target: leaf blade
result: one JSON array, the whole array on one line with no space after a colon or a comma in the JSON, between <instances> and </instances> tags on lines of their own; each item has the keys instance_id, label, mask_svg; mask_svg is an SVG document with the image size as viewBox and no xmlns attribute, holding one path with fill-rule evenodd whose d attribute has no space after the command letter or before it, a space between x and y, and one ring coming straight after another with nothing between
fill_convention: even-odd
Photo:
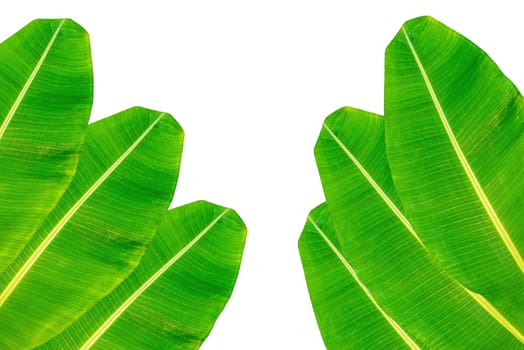
<instances>
[{"instance_id":1,"label":"leaf blade","mask_svg":"<svg viewBox=\"0 0 524 350\"><path fill-rule=\"evenodd\" d=\"M52 209L70 182L76 168L91 108L93 93L92 73L89 40L86 32L75 21L64 20L38 20L32 22L0 45L0 80L3 90L3 97L0 102L0 223L3 230L0 240L0 272L4 270L27 243L45 217Z\"/></svg>"},{"instance_id":2,"label":"leaf blade","mask_svg":"<svg viewBox=\"0 0 524 350\"><path fill-rule=\"evenodd\" d=\"M524 304L522 293L524 278L521 252L524 248L523 220L517 209L524 204L524 181L517 171L524 163L524 100L516 88L485 53L467 39L431 18L424 17L407 22L388 47L386 54L385 112L386 116L386 148L395 183L411 222L426 244L447 270L469 289L484 296L506 315L512 315L512 321L522 325L524 318L524 307L514 308ZM406 91L412 93L408 99Z\"/></svg>"},{"instance_id":3,"label":"leaf blade","mask_svg":"<svg viewBox=\"0 0 524 350\"><path fill-rule=\"evenodd\" d=\"M200 200L169 211L149 249L133 274L113 292L59 336L44 345L41 349L79 348L86 349L132 349L199 348L230 295L237 275L246 233L245 226L236 213L229 209ZM215 273L194 272L201 269L211 270ZM209 280L209 276L214 276L215 281Z\"/></svg>"},{"instance_id":4,"label":"leaf blade","mask_svg":"<svg viewBox=\"0 0 524 350\"><path fill-rule=\"evenodd\" d=\"M6 347L33 347L56 335L95 302L114 288L137 264L171 200L178 174L183 136L180 126L170 117L159 112L138 108L132 108L90 126L78 170L68 190L29 245L11 267L1 276L4 286L9 285L44 242L45 246L0 309L0 326L11 331L0 334L0 342ZM34 306L30 310L23 307L29 301ZM13 333L20 333L17 338L11 337ZM28 324L32 330L29 334L26 330Z\"/></svg>"},{"instance_id":5,"label":"leaf blade","mask_svg":"<svg viewBox=\"0 0 524 350\"><path fill-rule=\"evenodd\" d=\"M337 235L333 225L330 220L328 211L325 203L311 211L299 241L299 249L311 299L319 327L327 349L344 349L348 348L361 349L397 349L401 348L420 349L404 331L378 304L367 288L360 280L356 272L340 251Z\"/></svg>"},{"instance_id":6,"label":"leaf blade","mask_svg":"<svg viewBox=\"0 0 524 350\"><path fill-rule=\"evenodd\" d=\"M162 113L137 139L101 176L80 198L67 212L53 228L20 269L4 289L0 295L0 308L6 300L29 271L34 264L68 222L89 198L111 174L129 155L140 143L160 120L166 113Z\"/></svg>"},{"instance_id":7,"label":"leaf blade","mask_svg":"<svg viewBox=\"0 0 524 350\"><path fill-rule=\"evenodd\" d=\"M405 27L402 27L402 31L410 49L414 57L431 97L447 135L470 183L482 204L497 232L503 241L511 255L522 272L524 272L524 261L504 226L498 216L478 180L461 147L452 129L433 88L432 84L428 77L424 67L409 37Z\"/></svg>"},{"instance_id":8,"label":"leaf blade","mask_svg":"<svg viewBox=\"0 0 524 350\"><path fill-rule=\"evenodd\" d=\"M428 252L415 238L355 165L324 127L319 138L315 152L324 189L344 253L370 290L388 313L423 347L464 347L506 343L511 347L520 344L519 337L503 326L503 322L490 312L461 285L451 278L437 266ZM394 189L385 158L384 146L383 123L381 116L349 108L344 108L332 114L325 122L328 126L366 169L398 208L402 208ZM482 340L473 339L472 335L481 332L486 337ZM455 329L459 319L462 329Z\"/></svg>"}]
</instances>

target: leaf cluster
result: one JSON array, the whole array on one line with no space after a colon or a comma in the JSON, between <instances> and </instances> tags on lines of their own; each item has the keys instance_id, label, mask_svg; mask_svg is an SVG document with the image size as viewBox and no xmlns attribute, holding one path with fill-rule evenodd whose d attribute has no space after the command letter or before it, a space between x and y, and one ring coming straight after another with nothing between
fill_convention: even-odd
<instances>
[{"instance_id":1,"label":"leaf cluster","mask_svg":"<svg viewBox=\"0 0 524 350\"><path fill-rule=\"evenodd\" d=\"M521 213L524 202L524 137L524 98L486 54L469 40L428 16L407 21L386 49L384 117L349 107L336 111L325 120L315 148L315 155L326 201L310 213L299 242L299 247L310 295L323 339L328 349L524 349L524 219Z\"/></svg>"},{"instance_id":2,"label":"leaf cluster","mask_svg":"<svg viewBox=\"0 0 524 350\"><path fill-rule=\"evenodd\" d=\"M88 125L93 97L93 78L89 39L85 30L71 20L35 20L0 45L0 83L2 90L0 111L0 349L95 349L137 349L198 348L207 336L231 294L237 276L246 234L245 226L235 211L201 200L168 211L178 178L183 142L183 129L169 114L139 107L134 107Z\"/></svg>"}]
</instances>

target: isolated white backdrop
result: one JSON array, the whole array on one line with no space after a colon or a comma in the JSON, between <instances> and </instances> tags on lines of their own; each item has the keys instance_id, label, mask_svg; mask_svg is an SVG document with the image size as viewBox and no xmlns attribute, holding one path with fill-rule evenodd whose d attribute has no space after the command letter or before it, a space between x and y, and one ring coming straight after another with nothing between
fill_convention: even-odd
<instances>
[{"instance_id":1,"label":"isolated white backdrop","mask_svg":"<svg viewBox=\"0 0 524 350\"><path fill-rule=\"evenodd\" d=\"M186 135L180 176L172 207L202 198L233 208L242 216L249 230L241 271L231 299L202 349L324 349L311 307L297 249L297 241L309 210L324 200L313 156L313 147L324 118L339 107L349 105L379 113L383 111L383 65L385 48L405 20L422 15L431 15L470 38L487 52L518 87L524 90L524 55L521 1L414 1L154 1L18 1L3 2L0 14L0 42L35 18L73 18L90 33L95 77L95 96L91 121L97 120L132 106L138 105L171 113L183 127Z\"/></svg>"}]
</instances>

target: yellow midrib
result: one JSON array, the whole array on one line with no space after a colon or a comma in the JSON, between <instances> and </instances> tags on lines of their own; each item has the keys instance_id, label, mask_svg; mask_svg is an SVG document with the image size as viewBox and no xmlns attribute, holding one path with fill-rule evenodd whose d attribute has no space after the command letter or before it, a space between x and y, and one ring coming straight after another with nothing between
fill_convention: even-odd
<instances>
[{"instance_id":1,"label":"yellow midrib","mask_svg":"<svg viewBox=\"0 0 524 350\"><path fill-rule=\"evenodd\" d=\"M491 304L485 299L482 295L475 293L463 286L459 283L468 294L478 303L490 314L504 327L518 339L522 343L524 343L524 335L520 333L520 331L515 327Z\"/></svg>"},{"instance_id":2,"label":"yellow midrib","mask_svg":"<svg viewBox=\"0 0 524 350\"><path fill-rule=\"evenodd\" d=\"M132 304L141 295L177 261L190 249L227 213L231 209L226 209L212 221L182 249L156 272L144 283L123 303L119 307L93 334L81 347L80 350L89 350L111 326Z\"/></svg>"},{"instance_id":3,"label":"yellow midrib","mask_svg":"<svg viewBox=\"0 0 524 350\"><path fill-rule=\"evenodd\" d=\"M165 114L166 113L162 113L136 140L104 173L82 196L68 211L54 227L26 261L20 269L10 281L0 295L0 308L20 283L46 249L51 243L61 230L87 200L112 173L129 155L149 133Z\"/></svg>"},{"instance_id":4,"label":"yellow midrib","mask_svg":"<svg viewBox=\"0 0 524 350\"><path fill-rule=\"evenodd\" d=\"M337 144L354 164L357 168L385 202L390 209L403 224L406 228L417 240L424 249L431 255L421 240L409 221L384 192L358 160L349 150L344 144L333 132L328 126L324 124L324 127ZM522 342L524 342L524 336L494 307L484 298L480 295L471 291L464 286L451 275L449 276L462 288L482 307L498 322L517 338Z\"/></svg>"},{"instance_id":5,"label":"yellow midrib","mask_svg":"<svg viewBox=\"0 0 524 350\"><path fill-rule=\"evenodd\" d=\"M314 227L317 232L327 244L329 247L335 254L339 260L357 283L361 289L372 303L375 307L395 331L401 338L411 349L415 349L420 350L420 348L398 324L394 319L385 312L374 298L372 294L363 283L359 278L358 275L343 255L331 241L313 219L309 215L308 220Z\"/></svg>"},{"instance_id":6,"label":"yellow midrib","mask_svg":"<svg viewBox=\"0 0 524 350\"><path fill-rule=\"evenodd\" d=\"M62 19L58 26L41 56L37 63L16 99L9 111L4 121L0 127L0 140L1 140L7 129L13 117L34 80L44 62L60 31L66 19Z\"/></svg>"},{"instance_id":7,"label":"yellow midrib","mask_svg":"<svg viewBox=\"0 0 524 350\"><path fill-rule=\"evenodd\" d=\"M524 274L524 261L493 207L482 188L460 146L456 138L439 101L423 65L407 33L406 29L402 27L403 33L412 54L414 58L435 106L442 124L465 173L487 214L506 247L519 268Z\"/></svg>"}]
</instances>

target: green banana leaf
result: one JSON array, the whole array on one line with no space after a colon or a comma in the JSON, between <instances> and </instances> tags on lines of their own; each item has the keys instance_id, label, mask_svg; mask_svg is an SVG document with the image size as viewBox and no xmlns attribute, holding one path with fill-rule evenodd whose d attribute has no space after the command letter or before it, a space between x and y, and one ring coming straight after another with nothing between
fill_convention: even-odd
<instances>
[{"instance_id":1,"label":"green banana leaf","mask_svg":"<svg viewBox=\"0 0 524 350\"><path fill-rule=\"evenodd\" d=\"M521 210L524 206L524 100L517 89L482 50L465 38L432 18L422 17L407 22L387 48L385 90L386 151L396 187L402 201L406 215L424 243L446 270L472 291L482 294L495 306L521 325L520 330L524 329L524 217Z\"/></svg>"},{"instance_id":2,"label":"green banana leaf","mask_svg":"<svg viewBox=\"0 0 524 350\"><path fill-rule=\"evenodd\" d=\"M178 174L183 140L183 131L174 119L167 114L140 108L132 108L89 126L75 177L64 195L30 242L14 262L0 277L0 349L21 349L32 348L43 343L63 330L99 300L110 292L131 273L144 253L171 201Z\"/></svg>"},{"instance_id":3,"label":"green banana leaf","mask_svg":"<svg viewBox=\"0 0 524 350\"><path fill-rule=\"evenodd\" d=\"M0 45L0 85L2 89L0 106L0 273L10 264L31 238L38 227L53 208L69 184L76 168L91 108L93 93L93 82L89 41L87 33L72 20L35 20Z\"/></svg>"},{"instance_id":4,"label":"green banana leaf","mask_svg":"<svg viewBox=\"0 0 524 350\"><path fill-rule=\"evenodd\" d=\"M207 202L199 201L169 211L151 245L133 274L116 289L64 332L38 349L198 349L209 333L215 321L231 294L239 268L247 230L240 218L234 211Z\"/></svg>"},{"instance_id":5,"label":"green banana leaf","mask_svg":"<svg viewBox=\"0 0 524 350\"><path fill-rule=\"evenodd\" d=\"M299 240L299 250L311 299L317 320L325 345L329 349L409 349L412 341L380 307L365 285L360 280L357 274L342 253L334 227L329 217L329 213L325 203L311 211L306 224Z\"/></svg>"},{"instance_id":6,"label":"green banana leaf","mask_svg":"<svg viewBox=\"0 0 524 350\"><path fill-rule=\"evenodd\" d=\"M522 324L512 324L481 296L468 290L440 268L424 245L406 217L402 213L403 209L394 188L385 157L384 124L382 117L356 109L344 108L331 115L325 122L315 149L316 158L327 202L344 256L353 267L360 279L380 306L414 342L413 348L498 348L511 349L523 347L523 338L518 329Z\"/></svg>"}]
</instances>

